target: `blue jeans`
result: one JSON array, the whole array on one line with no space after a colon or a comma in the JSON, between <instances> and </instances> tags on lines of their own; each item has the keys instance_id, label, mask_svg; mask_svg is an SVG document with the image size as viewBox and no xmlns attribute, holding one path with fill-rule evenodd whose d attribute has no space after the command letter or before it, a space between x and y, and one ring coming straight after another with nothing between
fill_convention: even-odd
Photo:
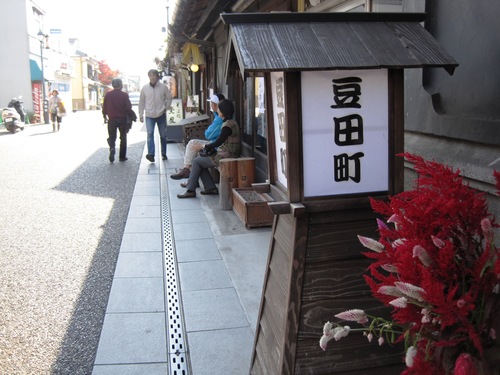
<instances>
[{"instance_id":1,"label":"blue jeans","mask_svg":"<svg viewBox=\"0 0 500 375\"><path fill-rule=\"evenodd\" d=\"M147 138L147 142L148 154L155 156L155 152L154 133L155 124L157 124L160 137L161 147L161 154L166 156L167 142L167 135L166 114L164 114L159 117L155 118L146 117Z\"/></svg>"}]
</instances>

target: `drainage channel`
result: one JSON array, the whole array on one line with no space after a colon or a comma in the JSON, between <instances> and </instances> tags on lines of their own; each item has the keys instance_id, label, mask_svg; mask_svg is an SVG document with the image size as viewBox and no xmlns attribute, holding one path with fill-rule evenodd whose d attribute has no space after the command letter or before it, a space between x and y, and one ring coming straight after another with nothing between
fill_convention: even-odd
<instances>
[{"instance_id":1,"label":"drainage channel","mask_svg":"<svg viewBox=\"0 0 500 375\"><path fill-rule=\"evenodd\" d=\"M188 356L186 342L186 336L181 303L180 290L175 250L172 234L171 220L167 182L165 176L165 168L162 162L160 162L160 184L161 200L163 241L165 262L166 304L167 349L168 353L169 369L169 375L189 375Z\"/></svg>"}]
</instances>

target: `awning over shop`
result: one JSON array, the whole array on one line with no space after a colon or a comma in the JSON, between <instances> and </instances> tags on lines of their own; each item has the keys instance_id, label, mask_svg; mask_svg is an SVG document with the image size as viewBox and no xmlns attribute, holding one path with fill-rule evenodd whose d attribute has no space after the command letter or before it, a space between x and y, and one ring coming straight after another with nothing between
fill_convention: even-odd
<instances>
[{"instance_id":1,"label":"awning over shop","mask_svg":"<svg viewBox=\"0 0 500 375\"><path fill-rule=\"evenodd\" d=\"M453 73L458 64L420 24L425 18L425 14L403 13L246 13L242 14L221 14L224 23L230 25L231 42L240 70L244 76L251 72L315 70L365 69L395 69L433 67L443 67L449 74Z\"/></svg>"},{"instance_id":2,"label":"awning over shop","mask_svg":"<svg viewBox=\"0 0 500 375\"><path fill-rule=\"evenodd\" d=\"M30 59L30 68L31 80L34 81L41 81L42 79L42 72L40 66L38 62L32 59Z\"/></svg>"}]
</instances>

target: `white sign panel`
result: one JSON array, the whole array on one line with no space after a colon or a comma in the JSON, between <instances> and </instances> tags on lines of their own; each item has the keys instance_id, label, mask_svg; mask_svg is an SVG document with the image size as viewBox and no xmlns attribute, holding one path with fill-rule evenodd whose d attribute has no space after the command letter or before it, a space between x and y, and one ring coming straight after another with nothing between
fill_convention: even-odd
<instances>
[{"instance_id":1,"label":"white sign panel","mask_svg":"<svg viewBox=\"0 0 500 375\"><path fill-rule=\"evenodd\" d=\"M286 189L287 185L287 156L285 130L286 132L285 118L286 112L284 96L285 98L284 87L284 77L283 72L272 72L271 75L272 103L273 107L274 137L275 147L276 153L275 157L277 170L277 179Z\"/></svg>"},{"instance_id":2,"label":"white sign panel","mask_svg":"<svg viewBox=\"0 0 500 375\"><path fill-rule=\"evenodd\" d=\"M183 110L182 99L172 99L172 103L170 108L167 111L167 125L179 125L181 121L182 121L184 117L183 114Z\"/></svg>"},{"instance_id":3,"label":"white sign panel","mask_svg":"<svg viewBox=\"0 0 500 375\"><path fill-rule=\"evenodd\" d=\"M388 190L388 176L389 172L388 159L388 77L387 70L343 70L337 71L301 72L302 98L303 152L304 196L311 197L378 192Z\"/></svg>"}]
</instances>

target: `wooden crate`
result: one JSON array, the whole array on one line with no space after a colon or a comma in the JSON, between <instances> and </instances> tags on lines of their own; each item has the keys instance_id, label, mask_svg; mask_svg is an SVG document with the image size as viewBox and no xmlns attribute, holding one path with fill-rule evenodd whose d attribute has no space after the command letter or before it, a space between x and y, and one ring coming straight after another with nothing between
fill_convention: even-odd
<instances>
[{"instance_id":1,"label":"wooden crate","mask_svg":"<svg viewBox=\"0 0 500 375\"><path fill-rule=\"evenodd\" d=\"M273 221L273 214L267 203L274 200L269 194L259 194L252 188L232 188L233 198L233 210L241 221L244 223L247 228L271 226Z\"/></svg>"}]
</instances>

